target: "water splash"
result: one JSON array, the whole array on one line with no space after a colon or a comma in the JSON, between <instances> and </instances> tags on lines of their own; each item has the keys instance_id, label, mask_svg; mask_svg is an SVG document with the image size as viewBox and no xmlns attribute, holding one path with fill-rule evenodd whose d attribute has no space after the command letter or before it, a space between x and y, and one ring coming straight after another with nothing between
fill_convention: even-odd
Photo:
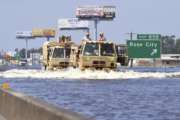
<instances>
[{"instance_id":1,"label":"water splash","mask_svg":"<svg viewBox=\"0 0 180 120\"><path fill-rule=\"evenodd\" d=\"M27 78L46 79L128 79L147 78L157 78L174 77L180 77L180 72L168 72L170 73L162 72L136 72L132 70L118 71L111 71L107 73L108 72L102 71L90 71L92 70L81 71L78 69L68 68L70 69L54 71L35 70L24 70L14 69L7 71L4 72L0 72L0 77L7 78Z\"/></svg>"}]
</instances>

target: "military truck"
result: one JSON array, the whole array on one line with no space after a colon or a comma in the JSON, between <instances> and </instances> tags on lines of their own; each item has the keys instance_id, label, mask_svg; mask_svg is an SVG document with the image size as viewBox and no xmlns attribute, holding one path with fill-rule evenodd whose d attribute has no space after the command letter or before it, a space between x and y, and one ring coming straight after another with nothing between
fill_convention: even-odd
<instances>
[{"instance_id":1,"label":"military truck","mask_svg":"<svg viewBox=\"0 0 180 120\"><path fill-rule=\"evenodd\" d=\"M120 63L122 67L123 66L128 66L129 60L128 61L127 49L127 45L123 44L118 44L120 45L116 45L117 59L117 63Z\"/></svg>"},{"instance_id":2,"label":"military truck","mask_svg":"<svg viewBox=\"0 0 180 120\"><path fill-rule=\"evenodd\" d=\"M80 45L79 47L78 56L78 67L82 70L84 70L88 68L93 69L102 69L107 70L107 71L116 69L117 65L117 55L114 43L105 41L99 41L83 40Z\"/></svg>"},{"instance_id":3,"label":"military truck","mask_svg":"<svg viewBox=\"0 0 180 120\"><path fill-rule=\"evenodd\" d=\"M44 69L52 70L61 68L65 68L72 65L72 63L70 61L70 57L71 47L74 43L67 37L68 38L64 38L60 40L58 41L60 42L55 41L51 41L44 43L43 48L43 63Z\"/></svg>"}]
</instances>

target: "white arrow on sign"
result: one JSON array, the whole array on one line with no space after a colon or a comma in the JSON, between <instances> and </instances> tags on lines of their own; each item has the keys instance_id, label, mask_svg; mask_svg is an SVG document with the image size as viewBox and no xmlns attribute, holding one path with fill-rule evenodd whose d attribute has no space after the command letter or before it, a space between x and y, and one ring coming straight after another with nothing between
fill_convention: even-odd
<instances>
[{"instance_id":1,"label":"white arrow on sign","mask_svg":"<svg viewBox=\"0 0 180 120\"><path fill-rule=\"evenodd\" d=\"M157 54L157 49L153 49L153 50L150 55L152 56L156 54Z\"/></svg>"}]
</instances>

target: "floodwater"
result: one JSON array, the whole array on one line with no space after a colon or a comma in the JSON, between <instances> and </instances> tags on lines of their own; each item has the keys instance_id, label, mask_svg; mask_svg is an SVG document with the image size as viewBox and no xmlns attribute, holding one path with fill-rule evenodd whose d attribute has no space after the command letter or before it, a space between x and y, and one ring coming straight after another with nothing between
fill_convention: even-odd
<instances>
[{"instance_id":1,"label":"floodwater","mask_svg":"<svg viewBox=\"0 0 180 120\"><path fill-rule=\"evenodd\" d=\"M82 73L81 71L70 69L66 71L52 72L37 70L11 70L4 72L0 72L1 79L0 83L9 82L11 87L16 91L25 93L25 94L39 98L53 104L79 113L93 119L98 120L180 120L180 72L180 68L134 68L132 69L124 69L119 71L113 72L108 73L100 71L86 71Z\"/></svg>"}]
</instances>

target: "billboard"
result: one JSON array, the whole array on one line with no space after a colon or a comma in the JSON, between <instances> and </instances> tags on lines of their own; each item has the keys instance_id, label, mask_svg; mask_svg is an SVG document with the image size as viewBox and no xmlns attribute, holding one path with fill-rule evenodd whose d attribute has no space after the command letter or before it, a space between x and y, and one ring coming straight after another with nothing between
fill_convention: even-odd
<instances>
[{"instance_id":1,"label":"billboard","mask_svg":"<svg viewBox=\"0 0 180 120\"><path fill-rule=\"evenodd\" d=\"M63 29L89 29L89 22L87 21L83 21L79 20L76 18L73 18L69 19L59 19L58 22L58 28L62 30Z\"/></svg>"},{"instance_id":2,"label":"billboard","mask_svg":"<svg viewBox=\"0 0 180 120\"><path fill-rule=\"evenodd\" d=\"M81 6L77 8L76 11L76 17L80 19L89 19L87 20L97 18L107 20L105 19L110 20L111 20L115 18L115 13L116 9L115 6Z\"/></svg>"},{"instance_id":3,"label":"billboard","mask_svg":"<svg viewBox=\"0 0 180 120\"><path fill-rule=\"evenodd\" d=\"M43 29L33 29L32 32L32 36L37 37L42 37L43 35Z\"/></svg>"},{"instance_id":4,"label":"billboard","mask_svg":"<svg viewBox=\"0 0 180 120\"><path fill-rule=\"evenodd\" d=\"M53 29L44 29L43 31L43 35L46 37L55 37L56 31Z\"/></svg>"},{"instance_id":5,"label":"billboard","mask_svg":"<svg viewBox=\"0 0 180 120\"><path fill-rule=\"evenodd\" d=\"M33 38L32 33L31 31L17 31L16 34L16 38L20 39Z\"/></svg>"},{"instance_id":6,"label":"billboard","mask_svg":"<svg viewBox=\"0 0 180 120\"><path fill-rule=\"evenodd\" d=\"M32 36L35 37L55 37L55 33L57 32L53 29L36 29L38 28L32 30Z\"/></svg>"}]
</instances>

